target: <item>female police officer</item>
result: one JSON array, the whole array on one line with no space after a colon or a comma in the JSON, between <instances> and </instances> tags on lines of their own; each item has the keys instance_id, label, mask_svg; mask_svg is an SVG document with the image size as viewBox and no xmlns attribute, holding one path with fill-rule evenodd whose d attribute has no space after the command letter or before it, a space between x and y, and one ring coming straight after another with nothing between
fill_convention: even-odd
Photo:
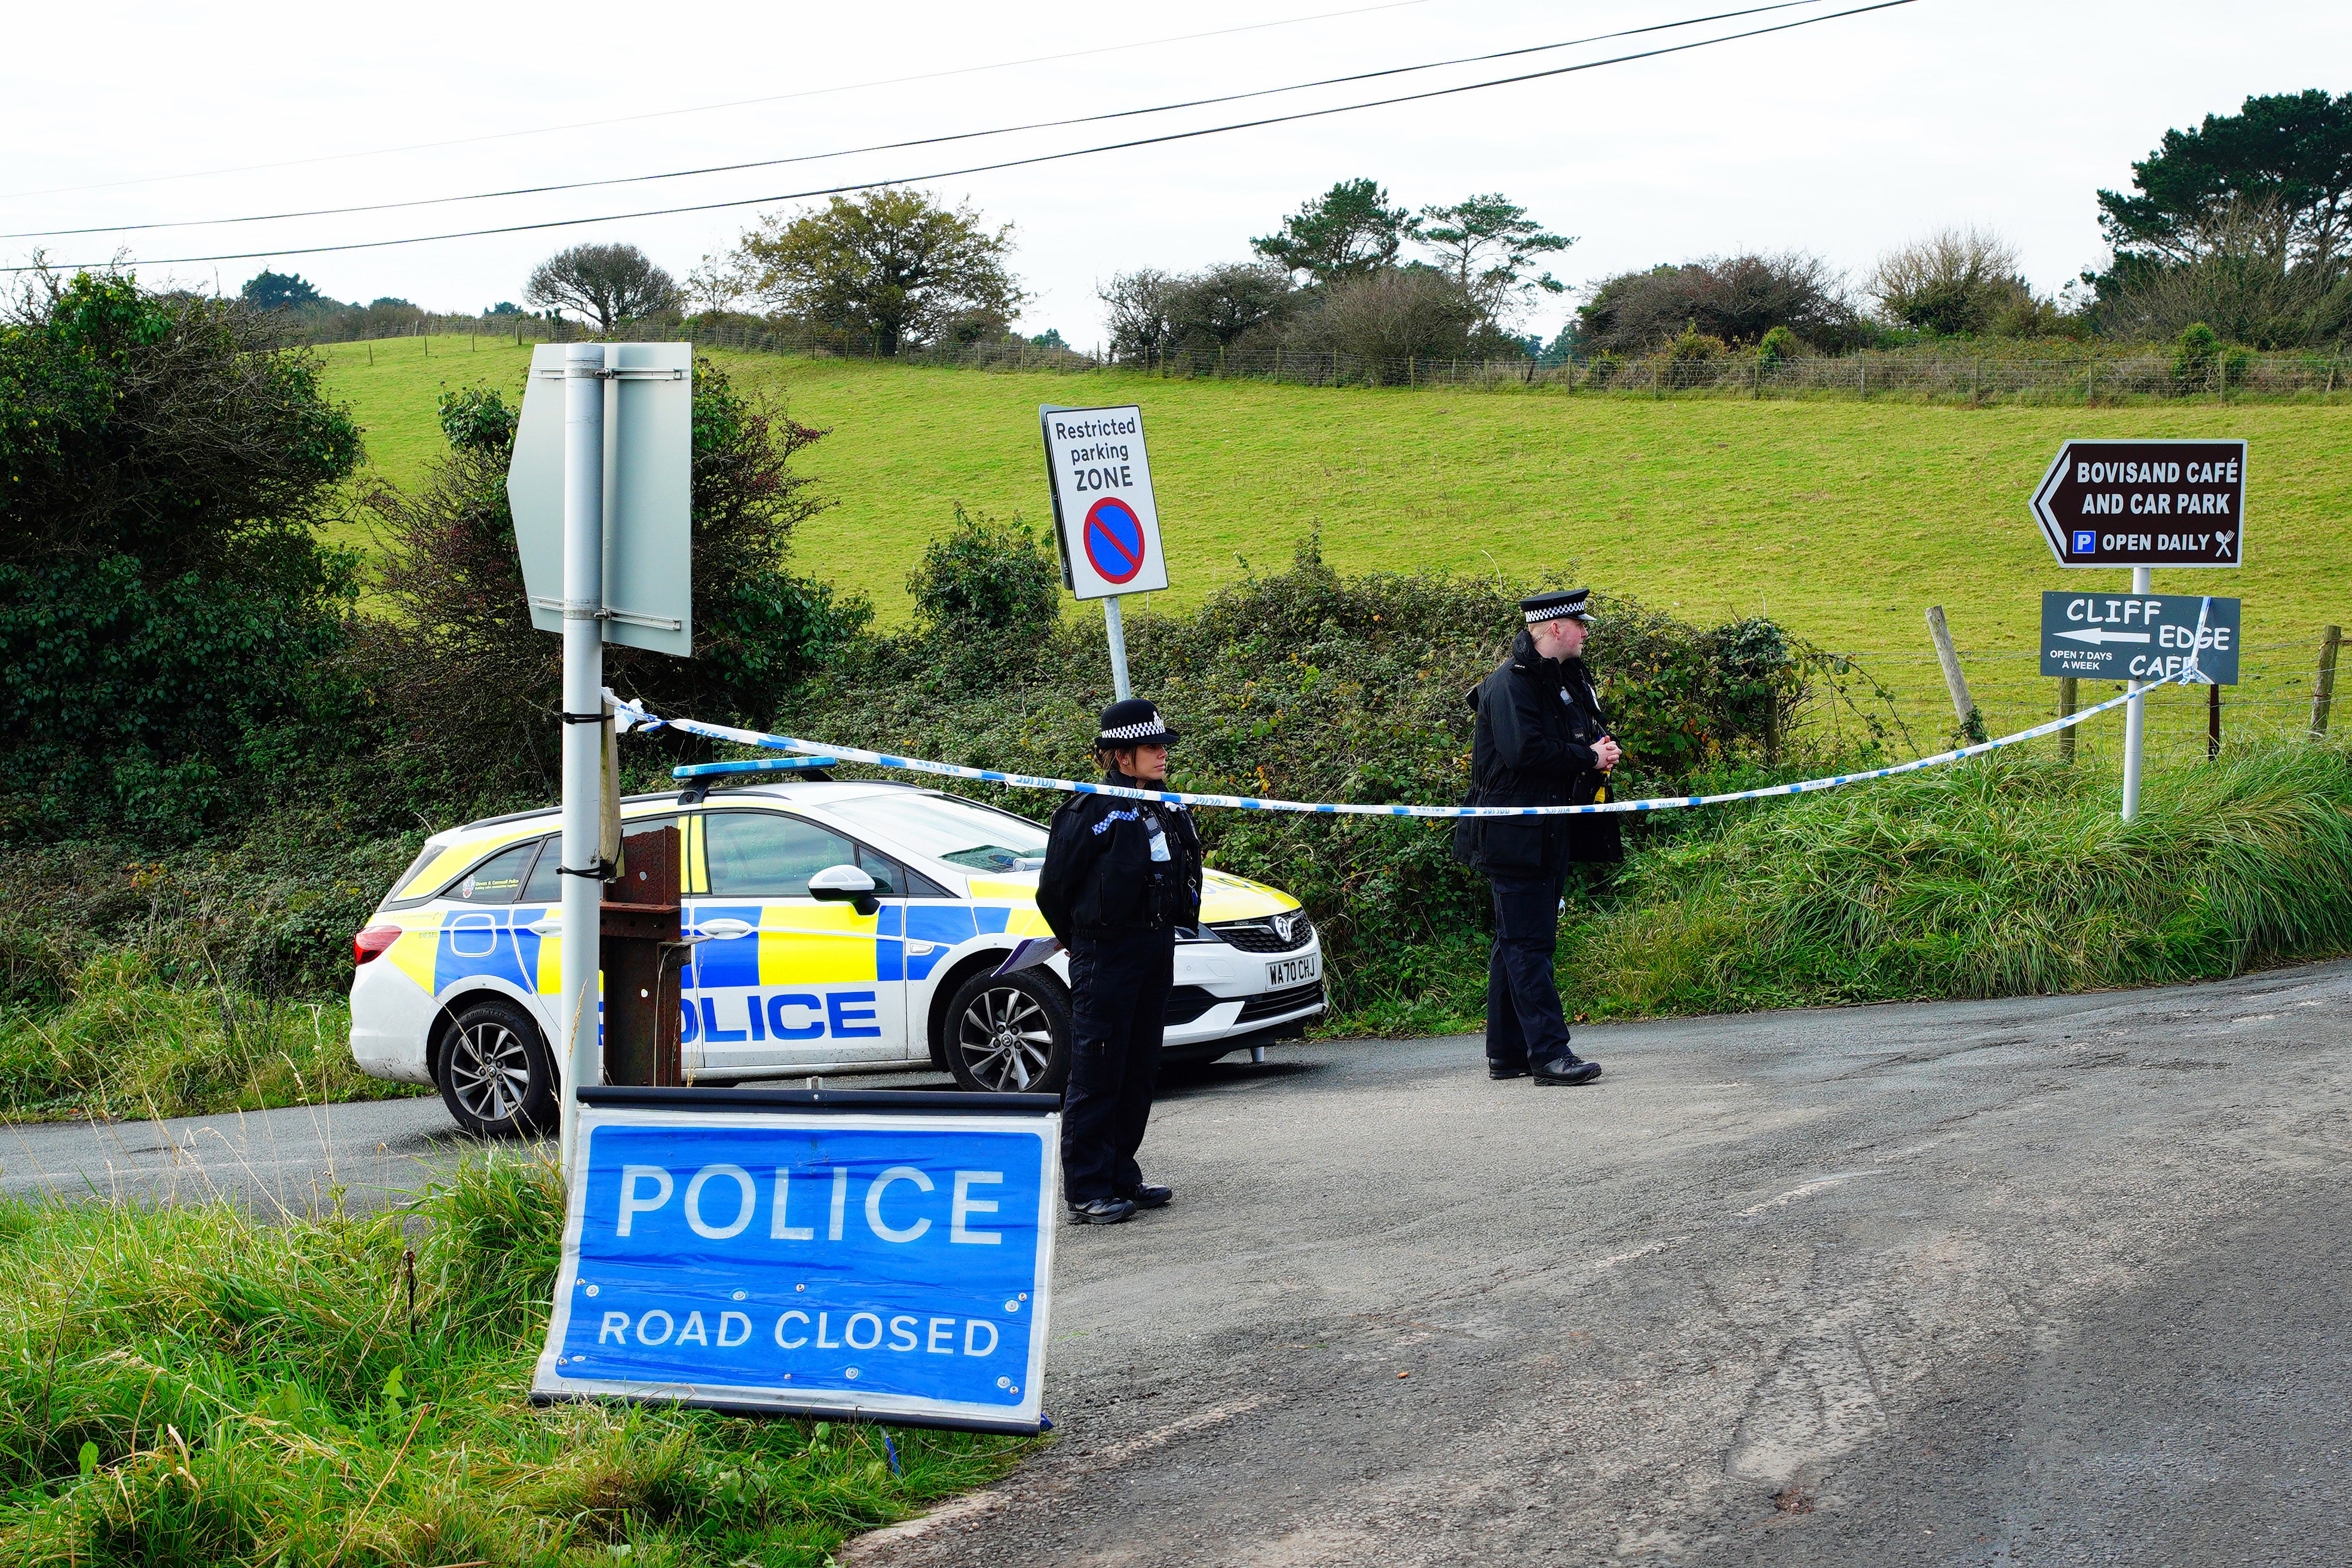
<instances>
[{"instance_id":1,"label":"female police officer","mask_svg":"<svg viewBox=\"0 0 2352 1568\"><path fill-rule=\"evenodd\" d=\"M1062 1159L1066 1196L1075 1223L1116 1224L1130 1218L1139 1207L1161 1207L1172 1197L1170 1188L1145 1184L1137 1158L1156 1087L1176 932L1198 921L1202 873L1201 843L1189 816L1180 805L1083 793L1072 796L1055 812L1037 896L1038 908L1069 952L1073 998L1072 1057L1063 1110ZM1164 790L1168 745L1178 740L1148 700L1129 699L1103 710L1095 752L1109 785Z\"/></svg>"}]
</instances>

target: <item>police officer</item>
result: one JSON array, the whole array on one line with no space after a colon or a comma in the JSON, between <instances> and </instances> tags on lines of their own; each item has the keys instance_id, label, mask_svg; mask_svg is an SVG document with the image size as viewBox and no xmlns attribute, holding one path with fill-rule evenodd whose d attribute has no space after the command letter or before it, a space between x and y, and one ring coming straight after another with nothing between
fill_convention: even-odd
<instances>
[{"instance_id":1,"label":"police officer","mask_svg":"<svg viewBox=\"0 0 2352 1568\"><path fill-rule=\"evenodd\" d=\"M1491 1079L1531 1077L1537 1084L1580 1086L1600 1077L1600 1064L1576 1057L1554 976L1558 911L1570 865L1622 859L1614 815L1461 818L1454 840L1457 857L1485 870L1491 883L1496 921L1490 959L1486 1047ZM1581 656L1590 620L1589 590L1542 594L1521 601L1525 624L1506 661L1467 696L1475 715L1470 805L1587 805L1606 798L1607 776L1622 756Z\"/></svg>"},{"instance_id":2,"label":"police officer","mask_svg":"<svg viewBox=\"0 0 2352 1568\"><path fill-rule=\"evenodd\" d=\"M1069 952L1073 994L1072 1055L1063 1109L1062 1161L1066 1196L1074 1223L1116 1224L1171 1201L1171 1188L1145 1184L1137 1159L1156 1088L1177 931L1198 922L1202 879L1202 845L1189 814L1180 805L1082 793L1066 801L1054 814L1036 905ZM1150 701L1130 698L1102 710L1095 750L1108 785L1164 790L1168 746L1181 737L1164 725Z\"/></svg>"}]
</instances>

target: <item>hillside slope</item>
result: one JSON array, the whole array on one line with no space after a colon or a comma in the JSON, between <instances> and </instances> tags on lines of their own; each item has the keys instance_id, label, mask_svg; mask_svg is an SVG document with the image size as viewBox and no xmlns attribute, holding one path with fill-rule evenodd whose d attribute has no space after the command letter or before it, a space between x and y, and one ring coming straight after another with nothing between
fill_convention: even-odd
<instances>
[{"instance_id":1,"label":"hillside slope","mask_svg":"<svg viewBox=\"0 0 2352 1568\"><path fill-rule=\"evenodd\" d=\"M1280 566L1298 535L1319 527L1327 558L1342 571L1438 569L1531 582L1555 571L1705 620L1763 611L1833 649L1899 653L1882 668L1930 725L1941 698L1921 620L1926 605L1943 604L1961 647L1988 656L1970 670L1993 717L2047 712L2051 687L2032 675L2040 591L2124 575L2057 570L2026 512L2029 493L2067 437L2242 437L2251 442L2248 567L2234 573L2158 573L2159 592L2214 591L2244 598L2250 681L2239 698L2272 697L2281 722L2307 686L2317 627L2352 618L2352 557L2343 543L2352 508L2352 405L2277 405L1983 408L1835 401L1672 400L1156 380L1133 374L1011 374L719 353L742 386L769 392L798 419L831 430L806 462L838 503L799 535L802 568L871 595L887 621L906 615L905 574L958 503L994 513L1048 517L1035 416L1040 403L1143 405L1177 606L1257 566ZM440 384L518 384L526 350L446 338L330 348L334 384L369 426L372 458L394 479L414 471L437 449L432 403Z\"/></svg>"}]
</instances>

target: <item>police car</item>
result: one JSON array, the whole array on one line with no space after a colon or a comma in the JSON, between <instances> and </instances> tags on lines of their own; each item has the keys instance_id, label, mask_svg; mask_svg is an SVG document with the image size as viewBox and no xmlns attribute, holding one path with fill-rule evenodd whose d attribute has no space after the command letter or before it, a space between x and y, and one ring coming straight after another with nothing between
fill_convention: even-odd
<instances>
[{"instance_id":1,"label":"police car","mask_svg":"<svg viewBox=\"0 0 2352 1568\"><path fill-rule=\"evenodd\" d=\"M943 1068L968 1089L1057 1091L1066 1077L1071 1031L1066 956L998 979L992 973L1025 936L1051 934L1034 901L1047 833L1020 816L930 789L823 778L629 798L623 805L625 833L680 828L685 963L680 1030L688 1081L718 1084L773 1077ZM555 1112L561 932L559 814L551 809L477 822L432 837L354 942L351 1046L361 1069L379 1078L437 1086L453 1117L474 1132L547 1129ZM1209 870L1199 929L1180 933L1165 1038L1171 1059L1205 1060L1302 1034L1325 1005L1320 939L1297 900L1268 886Z\"/></svg>"}]
</instances>

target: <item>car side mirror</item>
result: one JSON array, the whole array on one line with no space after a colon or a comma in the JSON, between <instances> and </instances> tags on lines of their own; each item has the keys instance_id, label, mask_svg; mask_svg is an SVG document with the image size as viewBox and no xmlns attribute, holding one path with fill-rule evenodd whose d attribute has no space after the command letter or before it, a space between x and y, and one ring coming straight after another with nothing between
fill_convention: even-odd
<instances>
[{"instance_id":1,"label":"car side mirror","mask_svg":"<svg viewBox=\"0 0 2352 1568\"><path fill-rule=\"evenodd\" d=\"M879 908L876 881L868 873L854 866L844 864L824 868L810 878L808 885L810 897L821 901L849 902L859 915L873 915Z\"/></svg>"}]
</instances>

